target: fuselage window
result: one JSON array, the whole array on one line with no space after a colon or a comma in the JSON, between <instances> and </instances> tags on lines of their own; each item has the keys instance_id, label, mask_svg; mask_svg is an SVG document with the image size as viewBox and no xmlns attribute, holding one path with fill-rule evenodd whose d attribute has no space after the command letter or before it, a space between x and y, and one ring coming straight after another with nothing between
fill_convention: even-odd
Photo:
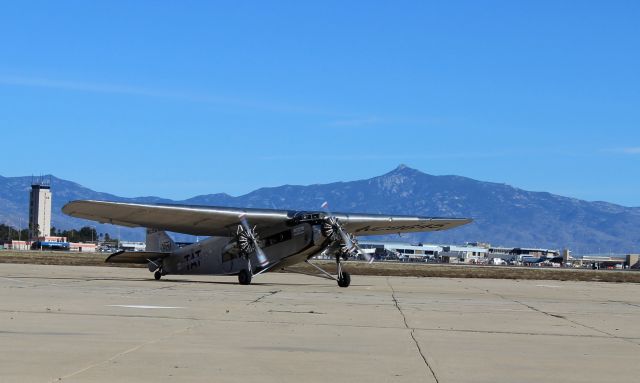
<instances>
[{"instance_id":1,"label":"fuselage window","mask_svg":"<svg viewBox=\"0 0 640 383\"><path fill-rule=\"evenodd\" d=\"M289 240L292 238L292 234L291 230L287 230L283 231L265 238L264 241L264 247L268 247L276 244L282 242Z\"/></svg>"}]
</instances>

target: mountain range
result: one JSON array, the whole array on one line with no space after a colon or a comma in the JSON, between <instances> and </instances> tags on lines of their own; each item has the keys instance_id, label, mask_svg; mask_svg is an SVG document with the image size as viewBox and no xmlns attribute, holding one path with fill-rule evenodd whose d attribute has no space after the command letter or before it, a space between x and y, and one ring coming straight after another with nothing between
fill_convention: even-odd
<instances>
[{"instance_id":1,"label":"mountain range","mask_svg":"<svg viewBox=\"0 0 640 383\"><path fill-rule=\"evenodd\" d=\"M118 228L63 215L60 208L70 200L89 199L145 203L172 203L219 206L318 210L323 201L330 201L332 210L344 212L380 213L448 217L467 217L475 219L473 223L464 227L444 232L388 236L387 239L414 242L449 244L471 242L486 242L496 246L558 248L567 247L578 253L627 253L640 251L640 208L622 206L605 202L592 202L541 192L527 191L504 184L485 182L458 176L435 176L401 165L388 173L370 179L303 186L287 185L259 189L244 195L235 197L224 193L203 195L179 201L155 197L125 198L92 190L70 181L50 176L53 199L52 226L63 229L78 228L82 226L95 226L99 232L107 232L125 239L142 240L142 229ZM23 227L27 226L28 201L32 177L0 177L0 222Z\"/></svg>"}]
</instances>

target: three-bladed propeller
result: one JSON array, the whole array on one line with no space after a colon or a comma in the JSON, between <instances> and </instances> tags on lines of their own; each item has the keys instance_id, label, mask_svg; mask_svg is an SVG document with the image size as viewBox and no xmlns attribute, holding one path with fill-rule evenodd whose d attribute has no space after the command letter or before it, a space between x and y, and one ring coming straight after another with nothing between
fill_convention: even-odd
<instances>
[{"instance_id":1,"label":"three-bladed propeller","mask_svg":"<svg viewBox=\"0 0 640 383\"><path fill-rule=\"evenodd\" d=\"M342 244L342 253L348 255L355 252L361 254L370 264L375 259L369 254L361 250L354 235L346 232L344 229L342 224L338 218L333 215L329 209L328 201L327 203L326 201L320 206L327 211L328 215L325 219L322 229L324 235L328 237L332 237L336 240L340 240Z\"/></svg>"},{"instance_id":2,"label":"three-bladed propeller","mask_svg":"<svg viewBox=\"0 0 640 383\"><path fill-rule=\"evenodd\" d=\"M251 229L244 213L239 216L241 225L238 228L237 236L238 238L238 245L241 252L247 256L252 252L255 251L260 266L265 267L268 265L269 261L262 249L259 247L258 236L255 230L255 226Z\"/></svg>"}]
</instances>

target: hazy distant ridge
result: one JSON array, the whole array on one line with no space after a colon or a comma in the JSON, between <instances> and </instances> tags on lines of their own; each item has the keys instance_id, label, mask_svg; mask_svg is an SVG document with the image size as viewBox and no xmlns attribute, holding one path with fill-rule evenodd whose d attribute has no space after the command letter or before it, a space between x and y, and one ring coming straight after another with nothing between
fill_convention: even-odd
<instances>
[{"instance_id":1,"label":"hazy distant ridge","mask_svg":"<svg viewBox=\"0 0 640 383\"><path fill-rule=\"evenodd\" d=\"M495 245L534 246L561 248L567 246L582 253L588 248L593 251L640 252L640 208L630 208L604 202L591 202L540 192L530 192L502 184L484 182L457 176L432 176L403 165L386 174L366 180L304 186L287 185L260 189L239 197L222 194L201 195L182 201L174 201L157 197L124 198L94 191L72 182L52 177L53 205L53 225L60 228L78 227L89 222L62 215L60 209L66 202L78 199L93 199L153 203L171 203L288 209L317 209L324 200L329 200L333 211L362 212L454 217L472 217L476 222L465 227L447 232L418 234L407 236L403 240L443 243L459 243L467 241L485 241ZM32 177L0 177L0 222L17 225L19 216L26 220L28 208L28 192ZM142 238L142 231L122 228L120 233L124 237ZM90 223L102 231L108 231L114 235L117 231L113 226Z\"/></svg>"}]
</instances>

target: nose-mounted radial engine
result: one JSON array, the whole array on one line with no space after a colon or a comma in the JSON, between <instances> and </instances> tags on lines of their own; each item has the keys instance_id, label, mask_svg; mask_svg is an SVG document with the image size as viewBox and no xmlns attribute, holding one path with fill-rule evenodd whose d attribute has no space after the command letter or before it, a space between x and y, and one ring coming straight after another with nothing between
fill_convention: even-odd
<instances>
[{"instance_id":1,"label":"nose-mounted radial engine","mask_svg":"<svg viewBox=\"0 0 640 383\"><path fill-rule=\"evenodd\" d=\"M341 260L347 260L352 255L362 254L369 263L374 259L368 254L363 252L359 247L354 235L345 230L341 221L329 211L327 201L321 205L327 211L327 215L324 219L321 228L322 235L330 239L331 243L327 249L325 254L331 254L335 255L337 270L337 277L334 277L330 274L307 260L307 263L314 267L322 273L326 277L337 280L339 287L348 287L350 284L350 274L343 270Z\"/></svg>"},{"instance_id":2,"label":"nose-mounted radial engine","mask_svg":"<svg viewBox=\"0 0 640 383\"><path fill-rule=\"evenodd\" d=\"M322 227L322 234L333 241L332 245L337 246L337 255L346 260L351 256L361 253L360 249L354 235L345 231L339 219L333 215L329 215L324 220Z\"/></svg>"},{"instance_id":3,"label":"nose-mounted radial engine","mask_svg":"<svg viewBox=\"0 0 640 383\"><path fill-rule=\"evenodd\" d=\"M322 226L322 234L333 241L332 246L339 246L337 257L339 256L346 260L352 255L356 256L360 254L370 263L373 259L371 256L361 250L354 235L345 230L339 218L332 214L329 208L328 202L325 202L320 206L327 211L327 215Z\"/></svg>"}]
</instances>

